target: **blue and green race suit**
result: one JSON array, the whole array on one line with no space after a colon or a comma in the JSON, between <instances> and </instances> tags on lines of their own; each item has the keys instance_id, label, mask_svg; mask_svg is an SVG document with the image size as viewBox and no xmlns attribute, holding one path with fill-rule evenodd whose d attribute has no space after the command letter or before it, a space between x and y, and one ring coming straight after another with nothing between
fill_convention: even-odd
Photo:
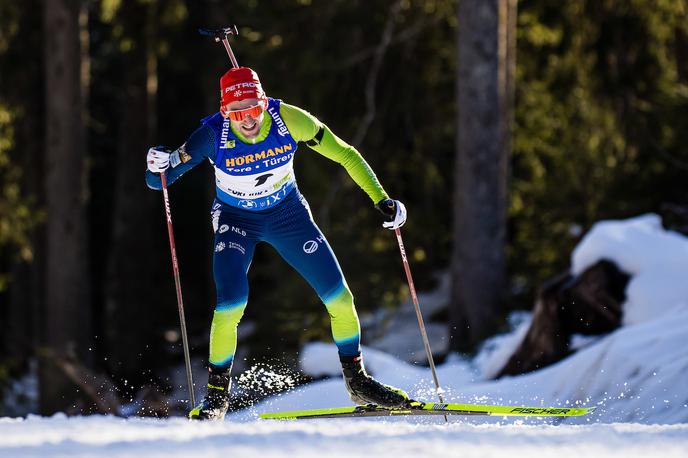
<instances>
[{"instance_id":1,"label":"blue and green race suit","mask_svg":"<svg viewBox=\"0 0 688 458\"><path fill-rule=\"evenodd\" d=\"M248 285L247 274L257 242L267 242L308 281L325 305L331 319L332 334L341 356L348 357L360 354L360 327L352 295L338 262L328 242L314 221L306 199L299 193L292 165L299 142L304 142L313 150L342 165L353 179L375 203L388 197L372 170L355 148L341 140L313 115L297 107L269 98L260 131L255 138L249 139L234 129L229 121L217 113L202 120L201 125L172 156L171 167L166 171L168 184L172 184L183 174L206 159L214 165L216 180L216 196L211 213L215 233L213 267L217 298L210 334L210 367L222 370L231 366L236 351L237 327L248 301ZM161 189L160 175L146 171L146 182L151 189Z\"/></svg>"}]
</instances>

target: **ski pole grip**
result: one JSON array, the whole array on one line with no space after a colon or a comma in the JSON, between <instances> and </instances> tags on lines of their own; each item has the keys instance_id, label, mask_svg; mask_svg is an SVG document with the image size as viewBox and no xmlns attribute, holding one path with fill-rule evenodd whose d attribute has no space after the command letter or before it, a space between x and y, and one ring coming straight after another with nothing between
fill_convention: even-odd
<instances>
[{"instance_id":1,"label":"ski pole grip","mask_svg":"<svg viewBox=\"0 0 688 458\"><path fill-rule=\"evenodd\" d=\"M224 28L215 29L209 28L199 28L198 31L201 35L213 37L216 42L219 42L226 38L230 35L238 36L238 30L236 25L232 25Z\"/></svg>"},{"instance_id":2,"label":"ski pole grip","mask_svg":"<svg viewBox=\"0 0 688 458\"><path fill-rule=\"evenodd\" d=\"M199 28L198 30L201 35L213 37L215 42L221 42L225 48L231 63L234 68L240 67L229 43L229 35L238 36L238 30L235 24L231 26L219 29Z\"/></svg>"}]
</instances>

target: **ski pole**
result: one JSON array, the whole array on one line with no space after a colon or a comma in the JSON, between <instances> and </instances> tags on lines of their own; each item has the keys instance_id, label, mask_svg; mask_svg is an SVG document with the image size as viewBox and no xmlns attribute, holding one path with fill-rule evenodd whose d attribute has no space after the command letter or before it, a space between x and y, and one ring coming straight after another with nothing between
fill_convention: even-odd
<instances>
[{"instance_id":1,"label":"ski pole","mask_svg":"<svg viewBox=\"0 0 688 458\"><path fill-rule=\"evenodd\" d=\"M239 67L238 63L229 43L229 35L238 36L238 30L235 24L229 27L218 29L199 28L198 30L201 35L213 37L216 42L222 42L226 50L232 65L235 69Z\"/></svg>"},{"instance_id":2,"label":"ski pole","mask_svg":"<svg viewBox=\"0 0 688 458\"><path fill-rule=\"evenodd\" d=\"M399 228L395 228L395 232L399 247L411 295L422 337L426 354L432 373L436 390L440 403L444 403L443 394L442 396L443 391L440 385L435 366L427 334L419 304L410 268L402 238L401 233ZM449 420L445 414L445 420Z\"/></svg>"},{"instance_id":3,"label":"ski pole","mask_svg":"<svg viewBox=\"0 0 688 458\"><path fill-rule=\"evenodd\" d=\"M182 295L178 262L174 238L170 206L167 185L166 174L164 171L161 175L162 187L166 217L173 269L175 283L180 322L185 362L187 381L189 394L189 398L191 402L191 409L196 405L195 401L193 387L193 382L190 359L190 355L186 327L186 323Z\"/></svg>"}]
</instances>

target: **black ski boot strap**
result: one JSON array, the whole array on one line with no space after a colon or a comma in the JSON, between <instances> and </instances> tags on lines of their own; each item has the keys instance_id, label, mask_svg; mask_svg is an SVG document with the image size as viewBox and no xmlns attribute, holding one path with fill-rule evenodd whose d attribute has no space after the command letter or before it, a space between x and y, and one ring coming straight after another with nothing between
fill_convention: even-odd
<instances>
[{"instance_id":1,"label":"black ski boot strap","mask_svg":"<svg viewBox=\"0 0 688 458\"><path fill-rule=\"evenodd\" d=\"M220 371L211 367L209 368L208 385L208 389L211 389L223 392L226 394L229 392L231 380L230 373L231 369L228 369Z\"/></svg>"},{"instance_id":2,"label":"black ski boot strap","mask_svg":"<svg viewBox=\"0 0 688 458\"><path fill-rule=\"evenodd\" d=\"M363 364L362 356L358 355L360 356L348 357L340 356L340 361L342 365L342 370L345 378L350 379L357 376L367 376L365 368Z\"/></svg>"}]
</instances>

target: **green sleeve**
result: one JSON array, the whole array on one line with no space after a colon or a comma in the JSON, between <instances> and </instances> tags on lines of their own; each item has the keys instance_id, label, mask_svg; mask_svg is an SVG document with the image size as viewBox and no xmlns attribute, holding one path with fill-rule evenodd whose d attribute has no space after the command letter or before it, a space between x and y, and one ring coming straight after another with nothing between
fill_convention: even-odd
<instances>
[{"instance_id":1,"label":"green sleeve","mask_svg":"<svg viewBox=\"0 0 688 458\"><path fill-rule=\"evenodd\" d=\"M282 102L280 108L280 114L293 138L298 142L308 142L309 147L320 154L342 165L357 185L376 203L388 197L373 171L357 150L333 134L331 130L311 114L299 108ZM322 137L319 142L316 137L321 129L323 129Z\"/></svg>"}]
</instances>

